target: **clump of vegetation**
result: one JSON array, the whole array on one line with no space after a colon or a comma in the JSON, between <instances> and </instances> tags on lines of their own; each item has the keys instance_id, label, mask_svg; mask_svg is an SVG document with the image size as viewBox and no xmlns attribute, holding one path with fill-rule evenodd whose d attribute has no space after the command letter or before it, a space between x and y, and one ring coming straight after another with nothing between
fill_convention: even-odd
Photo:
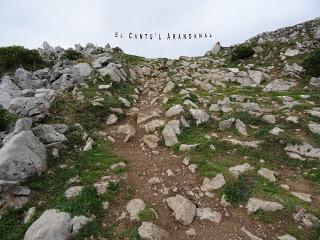
<instances>
[{"instance_id":1,"label":"clump of vegetation","mask_svg":"<svg viewBox=\"0 0 320 240\"><path fill-rule=\"evenodd\" d=\"M8 125L12 124L15 120L16 119L14 114L10 113L5 109L0 106L0 131L1 131L5 130Z\"/></svg>"},{"instance_id":2,"label":"clump of vegetation","mask_svg":"<svg viewBox=\"0 0 320 240\"><path fill-rule=\"evenodd\" d=\"M145 209L141 211L138 215L141 221L151 221L155 219L156 217L155 213L152 208L148 207L145 208Z\"/></svg>"},{"instance_id":3,"label":"clump of vegetation","mask_svg":"<svg viewBox=\"0 0 320 240\"><path fill-rule=\"evenodd\" d=\"M226 200L235 206L239 206L241 204L245 204L251 196L253 187L253 182L252 180L249 176L243 175L237 179L229 181L224 187L222 192L225 196Z\"/></svg>"},{"instance_id":4,"label":"clump of vegetation","mask_svg":"<svg viewBox=\"0 0 320 240\"><path fill-rule=\"evenodd\" d=\"M18 68L21 67L25 68L25 69L34 71L38 68L44 67L44 62L41 57L38 51L34 49L30 50L25 48L21 46L10 46L6 47L0 47L0 75L13 71Z\"/></svg>"},{"instance_id":5,"label":"clump of vegetation","mask_svg":"<svg viewBox=\"0 0 320 240\"><path fill-rule=\"evenodd\" d=\"M119 47L115 47L114 50L116 52L123 53L123 50Z\"/></svg>"},{"instance_id":6,"label":"clump of vegetation","mask_svg":"<svg viewBox=\"0 0 320 240\"><path fill-rule=\"evenodd\" d=\"M240 46L233 50L231 57L231 61L233 61L233 62L238 60L250 58L254 54L254 50L249 46Z\"/></svg>"},{"instance_id":7,"label":"clump of vegetation","mask_svg":"<svg viewBox=\"0 0 320 240\"><path fill-rule=\"evenodd\" d=\"M306 74L311 76L314 77L319 77L320 75L320 49L319 49L312 52L304 59L303 64L304 69Z\"/></svg>"},{"instance_id":8,"label":"clump of vegetation","mask_svg":"<svg viewBox=\"0 0 320 240\"><path fill-rule=\"evenodd\" d=\"M69 50L66 50L62 56L63 59L72 60L77 60L83 58L83 54L77 51L72 49L67 49Z\"/></svg>"}]
</instances>

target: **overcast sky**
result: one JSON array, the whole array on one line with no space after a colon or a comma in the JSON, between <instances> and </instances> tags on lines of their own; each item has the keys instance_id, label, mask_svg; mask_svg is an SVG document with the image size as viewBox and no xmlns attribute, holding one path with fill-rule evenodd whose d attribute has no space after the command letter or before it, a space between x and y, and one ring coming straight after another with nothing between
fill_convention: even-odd
<instances>
[{"instance_id":1,"label":"overcast sky","mask_svg":"<svg viewBox=\"0 0 320 240\"><path fill-rule=\"evenodd\" d=\"M203 55L218 40L225 46L241 42L261 32L274 30L280 27L293 25L320 16L320 0L197 0L52 0L0 0L0 46L14 45L21 45L31 48L38 48L45 39L53 46L59 45L65 48L72 47L76 42L84 45L89 42L103 46L109 42L112 47L119 46L127 53L150 57L167 57L174 58L181 55L188 56ZM210 32L215 36L211 39L185 40L133 40L127 39L127 34L131 32L136 33L159 33L163 35L170 33L187 33ZM126 38L122 39L114 37L115 32L122 32Z\"/></svg>"}]
</instances>

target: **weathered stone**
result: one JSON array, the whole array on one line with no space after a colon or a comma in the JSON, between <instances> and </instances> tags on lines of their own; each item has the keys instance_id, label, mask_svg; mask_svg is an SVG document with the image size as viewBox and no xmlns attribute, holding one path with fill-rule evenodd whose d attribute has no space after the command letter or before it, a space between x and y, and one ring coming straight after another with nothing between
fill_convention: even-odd
<instances>
[{"instance_id":1,"label":"weathered stone","mask_svg":"<svg viewBox=\"0 0 320 240\"><path fill-rule=\"evenodd\" d=\"M176 135L178 135L181 133L180 130L180 121L178 120L170 120L165 126L162 132L162 133L165 143L166 146L171 146L176 144L179 143L179 142Z\"/></svg>"},{"instance_id":2,"label":"weathered stone","mask_svg":"<svg viewBox=\"0 0 320 240\"><path fill-rule=\"evenodd\" d=\"M133 199L127 204L126 209L128 212L130 216L130 220L132 221L136 220L140 220L139 215L140 212L144 210L146 206L143 200L139 199Z\"/></svg>"},{"instance_id":3,"label":"weathered stone","mask_svg":"<svg viewBox=\"0 0 320 240\"><path fill-rule=\"evenodd\" d=\"M177 105L175 105L170 108L169 109L165 114L165 116L169 118L177 116L184 111L183 107L179 104Z\"/></svg>"},{"instance_id":4,"label":"weathered stone","mask_svg":"<svg viewBox=\"0 0 320 240\"><path fill-rule=\"evenodd\" d=\"M210 117L209 114L204 111L205 110L199 109L191 109L189 110L192 116L196 121L197 126L198 125L202 123L204 123L208 121Z\"/></svg>"},{"instance_id":5,"label":"weathered stone","mask_svg":"<svg viewBox=\"0 0 320 240\"><path fill-rule=\"evenodd\" d=\"M32 129L35 134L43 143L48 144L58 142L63 142L67 141L67 138L62 134L57 131L53 125L43 124L42 124Z\"/></svg>"},{"instance_id":6,"label":"weathered stone","mask_svg":"<svg viewBox=\"0 0 320 240\"><path fill-rule=\"evenodd\" d=\"M302 193L298 192L290 192L295 196L299 198L299 199L304 201L307 202L311 203L312 202L311 195L311 194Z\"/></svg>"},{"instance_id":7,"label":"weathered stone","mask_svg":"<svg viewBox=\"0 0 320 240\"><path fill-rule=\"evenodd\" d=\"M223 175L222 174L218 174L213 178L211 180L207 178L204 179L202 187L201 186L201 191L205 192L208 191L220 189L226 182Z\"/></svg>"},{"instance_id":8,"label":"weathered stone","mask_svg":"<svg viewBox=\"0 0 320 240\"><path fill-rule=\"evenodd\" d=\"M84 186L73 186L66 190L64 194L67 199L68 197L68 199L79 195L83 187Z\"/></svg>"},{"instance_id":9,"label":"weathered stone","mask_svg":"<svg viewBox=\"0 0 320 240\"><path fill-rule=\"evenodd\" d=\"M254 169L254 168L249 165L251 164L245 163L244 164L235 166L234 167L230 167L229 170L230 174L235 177L237 178L243 173L251 170Z\"/></svg>"},{"instance_id":10,"label":"weathered stone","mask_svg":"<svg viewBox=\"0 0 320 240\"><path fill-rule=\"evenodd\" d=\"M158 136L154 135L145 135L142 139L143 142L148 145L148 147L152 149L157 147L159 142L160 142L160 138Z\"/></svg>"},{"instance_id":11,"label":"weathered stone","mask_svg":"<svg viewBox=\"0 0 320 240\"><path fill-rule=\"evenodd\" d=\"M0 150L0 180L21 181L31 176L36 175L41 173L47 169L46 154L46 150L44 146L35 136L31 131L23 131L11 137Z\"/></svg>"},{"instance_id":12,"label":"weathered stone","mask_svg":"<svg viewBox=\"0 0 320 240\"><path fill-rule=\"evenodd\" d=\"M158 226L152 223L148 222L143 222L139 228L138 227L138 231L139 237L143 240L170 240L169 233Z\"/></svg>"},{"instance_id":13,"label":"weathered stone","mask_svg":"<svg viewBox=\"0 0 320 240\"><path fill-rule=\"evenodd\" d=\"M213 211L209 208L197 208L197 210L196 214L199 218L201 220L208 220L217 224L219 224L221 222L222 218L222 214L218 212L215 211L211 212Z\"/></svg>"},{"instance_id":14,"label":"weathered stone","mask_svg":"<svg viewBox=\"0 0 320 240\"><path fill-rule=\"evenodd\" d=\"M174 211L175 219L185 225L187 225L191 224L193 220L196 213L196 205L186 198L180 195L176 195L175 197L171 197L166 199L166 201L169 207Z\"/></svg>"},{"instance_id":15,"label":"weathered stone","mask_svg":"<svg viewBox=\"0 0 320 240\"><path fill-rule=\"evenodd\" d=\"M235 118L232 118L219 122L219 130L223 130L227 129L231 127L235 121Z\"/></svg>"},{"instance_id":16,"label":"weathered stone","mask_svg":"<svg viewBox=\"0 0 320 240\"><path fill-rule=\"evenodd\" d=\"M273 92L284 91L288 90L293 87L297 86L297 83L293 81L285 81L281 79L276 79L267 85L263 90L265 92Z\"/></svg>"},{"instance_id":17,"label":"weathered stone","mask_svg":"<svg viewBox=\"0 0 320 240\"><path fill-rule=\"evenodd\" d=\"M276 180L275 173L272 171L266 168L260 168L258 172L258 174L259 174L270 181L270 182L274 182L272 183L276 182Z\"/></svg>"},{"instance_id":18,"label":"weathered stone","mask_svg":"<svg viewBox=\"0 0 320 240\"><path fill-rule=\"evenodd\" d=\"M246 207L248 211L248 213L253 213L260 209L269 212L273 212L278 210L282 210L284 208L283 205L280 204L276 202L271 202L262 200L255 198L250 198L248 202Z\"/></svg>"}]
</instances>

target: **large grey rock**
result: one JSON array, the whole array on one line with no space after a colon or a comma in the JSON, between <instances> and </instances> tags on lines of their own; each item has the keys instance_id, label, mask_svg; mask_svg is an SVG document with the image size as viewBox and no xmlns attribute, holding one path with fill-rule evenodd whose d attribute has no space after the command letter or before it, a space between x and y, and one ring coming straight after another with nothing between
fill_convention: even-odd
<instances>
[{"instance_id":1,"label":"large grey rock","mask_svg":"<svg viewBox=\"0 0 320 240\"><path fill-rule=\"evenodd\" d=\"M313 77L312 77L309 84L314 87L319 88L320 88L320 76L319 78Z\"/></svg>"},{"instance_id":2,"label":"large grey rock","mask_svg":"<svg viewBox=\"0 0 320 240\"><path fill-rule=\"evenodd\" d=\"M44 119L47 115L48 113L48 109L50 105L48 102L43 100L43 99L35 97L19 97L12 100L9 106L9 110L21 116L27 116L32 117L34 121L40 121Z\"/></svg>"},{"instance_id":3,"label":"large grey rock","mask_svg":"<svg viewBox=\"0 0 320 240\"><path fill-rule=\"evenodd\" d=\"M73 72L77 74L81 77L87 77L91 75L92 71L92 70L91 66L87 63L79 63L75 65L74 65L72 69Z\"/></svg>"},{"instance_id":4,"label":"large grey rock","mask_svg":"<svg viewBox=\"0 0 320 240\"><path fill-rule=\"evenodd\" d=\"M300 144L295 144L297 145L292 144L288 144L285 148L284 150L288 152L287 153L290 157L299 159L304 160L306 156L306 158L315 158L320 159L320 148L317 148L307 143L304 143Z\"/></svg>"},{"instance_id":5,"label":"large grey rock","mask_svg":"<svg viewBox=\"0 0 320 240\"><path fill-rule=\"evenodd\" d=\"M175 105L170 108L166 111L165 116L169 118L177 116L185 110L183 109L182 105L178 104L176 105Z\"/></svg>"},{"instance_id":6,"label":"large grey rock","mask_svg":"<svg viewBox=\"0 0 320 240\"><path fill-rule=\"evenodd\" d=\"M319 134L320 136L320 124L312 122L313 123L309 123L308 126L310 131L316 134Z\"/></svg>"},{"instance_id":7,"label":"large grey rock","mask_svg":"<svg viewBox=\"0 0 320 240\"><path fill-rule=\"evenodd\" d=\"M64 135L60 133L55 129L53 125L43 124L41 124L34 128L33 127L33 131L35 134L43 143L48 144L52 143L63 142L67 141L67 139Z\"/></svg>"},{"instance_id":8,"label":"large grey rock","mask_svg":"<svg viewBox=\"0 0 320 240\"><path fill-rule=\"evenodd\" d=\"M176 144L179 143L178 138L177 140L177 135L179 135L181 133L180 128L180 121L178 120L170 120L165 126L162 132L162 135L164 139L166 147L167 146L171 146Z\"/></svg>"},{"instance_id":9,"label":"large grey rock","mask_svg":"<svg viewBox=\"0 0 320 240\"><path fill-rule=\"evenodd\" d=\"M203 184L201 187L201 191L205 192L208 191L216 190L222 188L226 182L223 175L222 174L218 174L213 178L211 180L207 178L204 179Z\"/></svg>"},{"instance_id":10,"label":"large grey rock","mask_svg":"<svg viewBox=\"0 0 320 240\"><path fill-rule=\"evenodd\" d=\"M213 211L209 208L197 208L197 210L196 214L199 218L201 220L207 220L215 223L218 224L221 222L222 218L222 214L216 211Z\"/></svg>"},{"instance_id":11,"label":"large grey rock","mask_svg":"<svg viewBox=\"0 0 320 240\"><path fill-rule=\"evenodd\" d=\"M208 113L201 109L191 109L189 110L192 116L196 121L197 126L198 125L202 123L208 122L210 117Z\"/></svg>"},{"instance_id":12,"label":"large grey rock","mask_svg":"<svg viewBox=\"0 0 320 240\"><path fill-rule=\"evenodd\" d=\"M196 205L186 198L180 195L176 195L175 197L171 197L166 199L166 201L169 207L174 211L175 219L185 225L187 225L191 224L193 220L196 213Z\"/></svg>"},{"instance_id":13,"label":"large grey rock","mask_svg":"<svg viewBox=\"0 0 320 240\"><path fill-rule=\"evenodd\" d=\"M246 163L245 163L241 165L237 165L233 167L231 167L228 169L231 175L237 178L243 173L244 173L253 169L255 168L250 166L250 164Z\"/></svg>"},{"instance_id":14,"label":"large grey rock","mask_svg":"<svg viewBox=\"0 0 320 240\"><path fill-rule=\"evenodd\" d=\"M10 138L0 150L0 176L1 180L21 181L25 179L30 176L34 175L39 174L47 169L46 154L46 150L44 146L35 136L31 131L23 131Z\"/></svg>"},{"instance_id":15,"label":"large grey rock","mask_svg":"<svg viewBox=\"0 0 320 240\"><path fill-rule=\"evenodd\" d=\"M96 69L97 68L101 68L105 66L112 60L112 56L109 54L101 54L99 55L93 59L91 63L92 67Z\"/></svg>"},{"instance_id":16,"label":"large grey rock","mask_svg":"<svg viewBox=\"0 0 320 240\"><path fill-rule=\"evenodd\" d=\"M139 215L139 213L145 209L146 205L144 201L140 199L133 199L127 204L126 209L128 212L130 216L130 220L132 221L136 220L140 220Z\"/></svg>"},{"instance_id":17,"label":"large grey rock","mask_svg":"<svg viewBox=\"0 0 320 240\"><path fill-rule=\"evenodd\" d=\"M139 237L143 240L169 240L169 233L158 226L152 223L148 222L143 222L139 228L138 227L138 231Z\"/></svg>"},{"instance_id":18,"label":"large grey rock","mask_svg":"<svg viewBox=\"0 0 320 240\"><path fill-rule=\"evenodd\" d=\"M127 75L121 64L119 62L118 64L111 62L105 67L98 70L102 76L108 76L112 79L111 80L118 83L122 81L126 81L127 79Z\"/></svg>"},{"instance_id":19,"label":"large grey rock","mask_svg":"<svg viewBox=\"0 0 320 240\"><path fill-rule=\"evenodd\" d=\"M221 51L221 47L220 42L216 42L218 43L215 43L214 47L209 51L208 50L207 54L211 54L215 55L219 53Z\"/></svg>"},{"instance_id":20,"label":"large grey rock","mask_svg":"<svg viewBox=\"0 0 320 240\"><path fill-rule=\"evenodd\" d=\"M235 121L235 118L229 118L231 119L224 120L219 122L219 130L223 130L227 129L231 127Z\"/></svg>"},{"instance_id":21,"label":"large grey rock","mask_svg":"<svg viewBox=\"0 0 320 240\"><path fill-rule=\"evenodd\" d=\"M282 210L284 208L283 205L279 204L280 203L274 202L266 201L255 198L250 198L246 206L248 213L253 213L259 210L260 209L269 212L273 212L278 210Z\"/></svg>"},{"instance_id":22,"label":"large grey rock","mask_svg":"<svg viewBox=\"0 0 320 240\"><path fill-rule=\"evenodd\" d=\"M43 81L33 76L32 75L31 73L27 71L22 68L18 68L15 72L15 81L18 86L22 89L35 89L43 87Z\"/></svg>"},{"instance_id":23,"label":"large grey rock","mask_svg":"<svg viewBox=\"0 0 320 240\"><path fill-rule=\"evenodd\" d=\"M20 88L12 82L10 78L8 76L4 76L1 81L0 84L0 106L2 106L6 109L8 109L11 101L15 98L20 96L21 92Z\"/></svg>"},{"instance_id":24,"label":"large grey rock","mask_svg":"<svg viewBox=\"0 0 320 240\"><path fill-rule=\"evenodd\" d=\"M266 86L263 90L265 92L273 92L284 91L288 90L293 87L297 86L297 83L294 81L286 81L281 79L277 79L271 82L267 85Z\"/></svg>"},{"instance_id":25,"label":"large grey rock","mask_svg":"<svg viewBox=\"0 0 320 240\"><path fill-rule=\"evenodd\" d=\"M68 213L63 212L59 212L55 209L51 209L44 212L29 228L24 236L24 240L66 240L70 234L72 230L72 226L70 216Z\"/></svg>"},{"instance_id":26,"label":"large grey rock","mask_svg":"<svg viewBox=\"0 0 320 240\"><path fill-rule=\"evenodd\" d=\"M26 117L25 117L17 120L15 124L14 131L5 137L2 142L4 144L13 136L18 133L22 131L26 131L31 130L32 124L33 123L32 118Z\"/></svg>"},{"instance_id":27,"label":"large grey rock","mask_svg":"<svg viewBox=\"0 0 320 240\"><path fill-rule=\"evenodd\" d=\"M84 216L76 216L71 220L69 213L64 212L60 212L54 209L50 209L45 211L28 229L25 234L24 240L65 240L70 239L76 235L83 226L93 219L91 219Z\"/></svg>"}]
</instances>

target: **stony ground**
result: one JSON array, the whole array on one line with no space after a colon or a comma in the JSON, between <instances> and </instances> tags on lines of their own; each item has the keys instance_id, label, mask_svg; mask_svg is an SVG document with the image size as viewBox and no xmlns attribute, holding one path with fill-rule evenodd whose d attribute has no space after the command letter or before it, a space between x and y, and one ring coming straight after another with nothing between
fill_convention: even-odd
<instances>
[{"instance_id":1,"label":"stony ground","mask_svg":"<svg viewBox=\"0 0 320 240\"><path fill-rule=\"evenodd\" d=\"M1 171L1 204L0 239L57 239L49 235L80 239L235 239L268 240L317 239L319 235L320 173L320 77L309 74L303 62L320 47L319 18L296 26L258 35L244 43L252 49L252 54L240 59L232 60L239 46L223 48L218 44L203 57L181 57L175 60L163 59L147 59L122 53L119 49L99 48L89 44L84 48L77 46L77 54L84 54L77 60L63 60L65 50L45 45L40 51L42 57L50 59L53 55L60 59L51 69L30 73L20 68L0 82L0 102L3 107L23 117L16 121L15 126L4 131L0 159ZM14 157L24 163L20 169L7 162ZM37 166L32 162L33 152L43 165ZM35 152L39 147L48 154ZM11 156L18 149L22 149L19 155ZM44 106L50 106L47 112Z\"/></svg>"}]
</instances>

